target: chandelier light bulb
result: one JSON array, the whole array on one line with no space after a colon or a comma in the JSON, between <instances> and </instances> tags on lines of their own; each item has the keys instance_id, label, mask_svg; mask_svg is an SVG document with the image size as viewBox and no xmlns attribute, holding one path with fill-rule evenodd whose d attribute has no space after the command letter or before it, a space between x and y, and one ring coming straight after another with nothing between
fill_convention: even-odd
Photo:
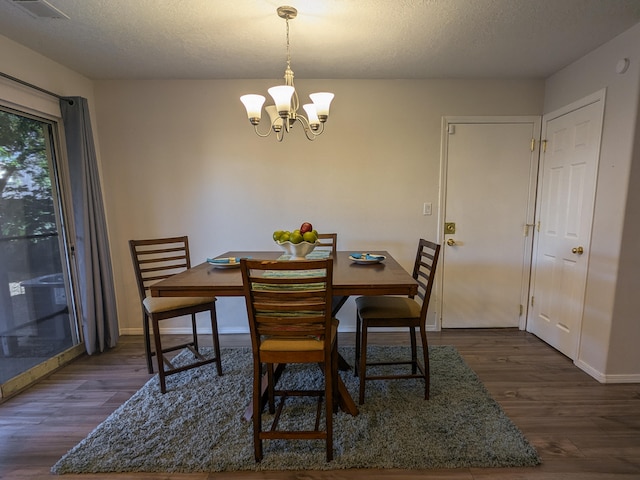
<instances>
[{"instance_id":1,"label":"chandelier light bulb","mask_svg":"<svg viewBox=\"0 0 640 480\"><path fill-rule=\"evenodd\" d=\"M278 133L282 130L283 124L283 118L279 114L277 109L274 105L270 105L265 108L270 118L272 128L274 132Z\"/></svg>"},{"instance_id":2,"label":"chandelier light bulb","mask_svg":"<svg viewBox=\"0 0 640 480\"><path fill-rule=\"evenodd\" d=\"M320 121L317 114L316 107L314 104L303 104L303 108L307 114L307 116L310 128L314 131L318 130L320 125Z\"/></svg>"},{"instance_id":3,"label":"chandelier light bulb","mask_svg":"<svg viewBox=\"0 0 640 480\"><path fill-rule=\"evenodd\" d=\"M280 86L275 86L268 89L269 93L273 99L277 110L280 116L284 118L288 117L291 109L291 100L295 90L293 86L285 85L278 85Z\"/></svg>"},{"instance_id":4,"label":"chandelier light bulb","mask_svg":"<svg viewBox=\"0 0 640 480\"><path fill-rule=\"evenodd\" d=\"M248 94L240 97L241 101L245 106L249 120L253 125L257 125L260 121L261 117L262 106L266 100L264 96L255 94Z\"/></svg>"},{"instance_id":5,"label":"chandelier light bulb","mask_svg":"<svg viewBox=\"0 0 640 480\"><path fill-rule=\"evenodd\" d=\"M309 95L315 106L319 119L324 123L327 119L329 114L330 104L334 97L334 94L329 92L317 92Z\"/></svg>"}]
</instances>

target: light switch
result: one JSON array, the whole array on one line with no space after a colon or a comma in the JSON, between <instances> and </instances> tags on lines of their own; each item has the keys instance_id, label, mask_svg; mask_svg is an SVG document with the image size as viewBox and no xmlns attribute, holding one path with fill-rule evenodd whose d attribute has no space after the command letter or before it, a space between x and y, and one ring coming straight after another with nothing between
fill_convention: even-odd
<instances>
[{"instance_id":1,"label":"light switch","mask_svg":"<svg viewBox=\"0 0 640 480\"><path fill-rule=\"evenodd\" d=\"M431 215L432 213L432 203L428 202L425 202L423 205L423 215Z\"/></svg>"}]
</instances>

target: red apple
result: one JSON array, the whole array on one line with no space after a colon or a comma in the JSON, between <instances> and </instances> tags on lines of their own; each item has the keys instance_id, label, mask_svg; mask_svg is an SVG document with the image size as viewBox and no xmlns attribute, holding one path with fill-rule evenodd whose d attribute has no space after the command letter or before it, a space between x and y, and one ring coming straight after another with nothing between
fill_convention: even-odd
<instances>
[{"instance_id":1,"label":"red apple","mask_svg":"<svg viewBox=\"0 0 640 480\"><path fill-rule=\"evenodd\" d=\"M313 230L313 228L312 224L308 222L303 222L300 228L301 235L305 233Z\"/></svg>"}]
</instances>

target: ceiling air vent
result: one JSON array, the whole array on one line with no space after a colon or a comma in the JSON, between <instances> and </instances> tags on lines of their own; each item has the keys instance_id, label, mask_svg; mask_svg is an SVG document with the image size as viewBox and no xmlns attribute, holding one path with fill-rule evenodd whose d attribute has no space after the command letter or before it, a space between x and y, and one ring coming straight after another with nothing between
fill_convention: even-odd
<instances>
[{"instance_id":1,"label":"ceiling air vent","mask_svg":"<svg viewBox=\"0 0 640 480\"><path fill-rule=\"evenodd\" d=\"M71 18L45 0L13 0L14 5L15 5L26 11L30 16L37 18L63 18L67 19Z\"/></svg>"}]
</instances>

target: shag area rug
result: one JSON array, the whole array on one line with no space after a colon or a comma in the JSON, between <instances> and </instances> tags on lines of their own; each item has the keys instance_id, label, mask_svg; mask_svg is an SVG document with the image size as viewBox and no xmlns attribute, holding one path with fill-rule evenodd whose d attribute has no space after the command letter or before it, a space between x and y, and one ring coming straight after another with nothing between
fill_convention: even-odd
<instances>
[{"instance_id":1,"label":"shag area rug","mask_svg":"<svg viewBox=\"0 0 640 480\"><path fill-rule=\"evenodd\" d=\"M255 464L253 453L252 424L241 418L251 398L251 350L242 348L222 349L223 377L217 377L213 364L167 377L167 394L160 393L157 377L153 378L51 468L53 473L143 472L213 472L247 470L318 470L359 468L382 469L390 468L413 469L534 466L540 463L538 454L489 394L477 376L465 363L455 348L450 346L430 346L431 372L431 399L423 401L423 383L418 380L368 381L364 405L359 406L359 416L352 416L341 411L334 416L334 461L326 463L324 441L264 441L264 460ZM320 369L289 365L279 382L320 387L323 381ZM293 405L284 408L294 423L315 418L314 401L298 398L289 398ZM369 346L371 361L396 358L408 354L408 347L397 346L387 347ZM351 395L357 402L358 380L351 371L340 373ZM341 354L350 362L354 357L354 347L342 347Z\"/></svg>"}]
</instances>

